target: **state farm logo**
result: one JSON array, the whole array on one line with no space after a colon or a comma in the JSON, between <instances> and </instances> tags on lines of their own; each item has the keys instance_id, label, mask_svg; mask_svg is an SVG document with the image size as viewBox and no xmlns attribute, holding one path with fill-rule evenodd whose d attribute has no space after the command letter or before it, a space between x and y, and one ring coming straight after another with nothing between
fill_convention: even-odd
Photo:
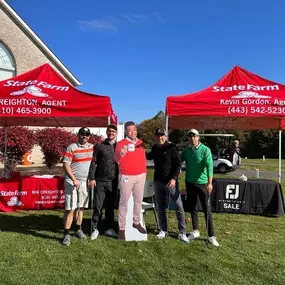
<instances>
[{"instance_id":1,"label":"state farm logo","mask_svg":"<svg viewBox=\"0 0 285 285\"><path fill-rule=\"evenodd\" d=\"M53 85L48 83L44 81L33 80L23 81L11 80L7 80L3 85L3 87L18 87L20 88L16 91L11 92L10 95L15 96L21 96L27 94L29 94L36 97L48 97L50 96L46 93L46 89L65 92L69 91L69 86L63 86ZM17 88L13 88L14 90ZM45 92L42 91L44 90Z\"/></svg>"},{"instance_id":2,"label":"state farm logo","mask_svg":"<svg viewBox=\"0 0 285 285\"><path fill-rule=\"evenodd\" d=\"M41 91L43 90L33 85L29 86L24 88L24 89L10 93L10 95L14 96L18 96L26 94L29 94L36 97L48 97L49 95Z\"/></svg>"},{"instance_id":3,"label":"state farm logo","mask_svg":"<svg viewBox=\"0 0 285 285\"><path fill-rule=\"evenodd\" d=\"M8 206L21 206L22 204L22 202L17 198L19 197L11 197L9 201L7 203Z\"/></svg>"},{"instance_id":4,"label":"state farm logo","mask_svg":"<svg viewBox=\"0 0 285 285\"><path fill-rule=\"evenodd\" d=\"M239 185L230 184L226 186L226 190L225 197L227 199L237 199L239 196Z\"/></svg>"},{"instance_id":5,"label":"state farm logo","mask_svg":"<svg viewBox=\"0 0 285 285\"><path fill-rule=\"evenodd\" d=\"M252 98L271 98L271 96L265 95L261 95L256 92L250 91L242 91L237 95L231 96L231 98L241 99Z\"/></svg>"}]
</instances>

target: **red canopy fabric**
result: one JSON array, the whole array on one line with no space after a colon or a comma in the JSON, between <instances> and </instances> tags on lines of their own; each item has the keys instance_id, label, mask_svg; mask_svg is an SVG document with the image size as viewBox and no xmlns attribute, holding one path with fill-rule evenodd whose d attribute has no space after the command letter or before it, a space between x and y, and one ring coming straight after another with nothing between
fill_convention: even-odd
<instances>
[{"instance_id":1,"label":"red canopy fabric","mask_svg":"<svg viewBox=\"0 0 285 285\"><path fill-rule=\"evenodd\" d=\"M285 86L268 80L237 66L235 66L230 72L213 85L201 91L190 94L179 96L168 96L166 102L166 116L169 116L169 127L173 129L187 129L191 128L204 129L246 129L250 130L257 129L281 129L285 126L283 118L285 118Z\"/></svg>"},{"instance_id":2,"label":"red canopy fabric","mask_svg":"<svg viewBox=\"0 0 285 285\"><path fill-rule=\"evenodd\" d=\"M47 63L39 67L20 75L0 82L0 125L5 126L17 125L24 126L50 126L77 127L81 126L98 127L107 126L109 117L112 123L117 124L117 118L112 107L110 98L107 96L94 95L78 90L71 85Z\"/></svg>"}]
</instances>

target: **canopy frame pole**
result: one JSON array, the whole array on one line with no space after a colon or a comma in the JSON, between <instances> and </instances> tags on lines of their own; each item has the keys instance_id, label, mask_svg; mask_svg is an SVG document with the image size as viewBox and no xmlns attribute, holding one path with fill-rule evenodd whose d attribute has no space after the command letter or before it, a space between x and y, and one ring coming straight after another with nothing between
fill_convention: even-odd
<instances>
[{"instance_id":1,"label":"canopy frame pole","mask_svg":"<svg viewBox=\"0 0 285 285\"><path fill-rule=\"evenodd\" d=\"M169 116L165 116L167 117L164 119L166 119L165 124L166 137L167 141L169 138L169 134L168 130L169 126Z\"/></svg>"},{"instance_id":2,"label":"canopy frame pole","mask_svg":"<svg viewBox=\"0 0 285 285\"><path fill-rule=\"evenodd\" d=\"M112 124L111 123L111 118L112 117L108 116L108 125Z\"/></svg>"},{"instance_id":3,"label":"canopy frame pole","mask_svg":"<svg viewBox=\"0 0 285 285\"><path fill-rule=\"evenodd\" d=\"M7 156L7 152L8 136L8 128L6 125L4 128L4 177L8 178L9 174L8 168L9 166L7 164L8 161Z\"/></svg>"},{"instance_id":4,"label":"canopy frame pole","mask_svg":"<svg viewBox=\"0 0 285 285\"><path fill-rule=\"evenodd\" d=\"M282 140L281 142L282 136L282 130L279 130L279 171L278 173L279 183L281 183L281 173L282 159L281 161L282 157L281 148L281 144Z\"/></svg>"}]
</instances>

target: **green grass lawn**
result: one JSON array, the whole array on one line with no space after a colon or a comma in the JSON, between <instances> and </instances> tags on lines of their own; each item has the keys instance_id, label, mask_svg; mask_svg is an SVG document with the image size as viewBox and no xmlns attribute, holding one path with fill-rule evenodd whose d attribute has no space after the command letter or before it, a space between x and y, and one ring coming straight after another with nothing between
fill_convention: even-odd
<instances>
[{"instance_id":1,"label":"green grass lawn","mask_svg":"<svg viewBox=\"0 0 285 285\"><path fill-rule=\"evenodd\" d=\"M242 164L241 168L246 169L254 170L258 168L259 170L264 171L274 171L278 172L279 168L279 163L278 159L268 159L266 158L264 162L262 159L242 159ZM281 169L283 173L285 170L285 160L281 160Z\"/></svg>"},{"instance_id":2,"label":"green grass lawn","mask_svg":"<svg viewBox=\"0 0 285 285\"><path fill-rule=\"evenodd\" d=\"M200 228L202 237L187 244L180 243L177 239L177 225L175 213L171 210L169 214L170 227L170 237L159 241L155 237L153 211L148 211L145 215L146 224L149 231L149 240L145 242L124 242L101 236L95 241L90 241L81 242L73 237L70 247L62 247L59 242L63 234L62 227L62 219L63 211L29 211L17 213L0 213L0 273L0 284L56 284L204 284L242 284L254 284L263 285L274 284L285 285L285 237L284 232L285 218L271 218L251 215L221 214L214 213L213 217L216 235L221 246L216 248L206 246L205 239L205 222L200 213ZM90 209L86 213L87 218L84 222L83 229L88 231L90 223ZM152 171L148 172L148 179L152 178ZM188 232L192 226L188 224Z\"/></svg>"}]
</instances>

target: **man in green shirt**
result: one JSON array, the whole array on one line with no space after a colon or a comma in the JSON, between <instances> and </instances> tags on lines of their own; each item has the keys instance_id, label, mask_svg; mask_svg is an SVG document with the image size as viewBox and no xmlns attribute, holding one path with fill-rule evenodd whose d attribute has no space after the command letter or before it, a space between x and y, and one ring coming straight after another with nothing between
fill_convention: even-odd
<instances>
[{"instance_id":1,"label":"man in green shirt","mask_svg":"<svg viewBox=\"0 0 285 285\"><path fill-rule=\"evenodd\" d=\"M211 211L210 204L207 208L208 199L211 194L213 186L212 187L213 171L213 161L211 151L208 147L201 143L199 139L199 132L195 129L191 129L188 133L188 138L190 146L181 153L181 162L185 161L186 165L186 184L187 200L189 204L192 221L193 230L188 237L191 241L201 236L198 227L198 196L201 203L205 217L208 231L208 241L215 246L219 246L214 233Z\"/></svg>"}]
</instances>

